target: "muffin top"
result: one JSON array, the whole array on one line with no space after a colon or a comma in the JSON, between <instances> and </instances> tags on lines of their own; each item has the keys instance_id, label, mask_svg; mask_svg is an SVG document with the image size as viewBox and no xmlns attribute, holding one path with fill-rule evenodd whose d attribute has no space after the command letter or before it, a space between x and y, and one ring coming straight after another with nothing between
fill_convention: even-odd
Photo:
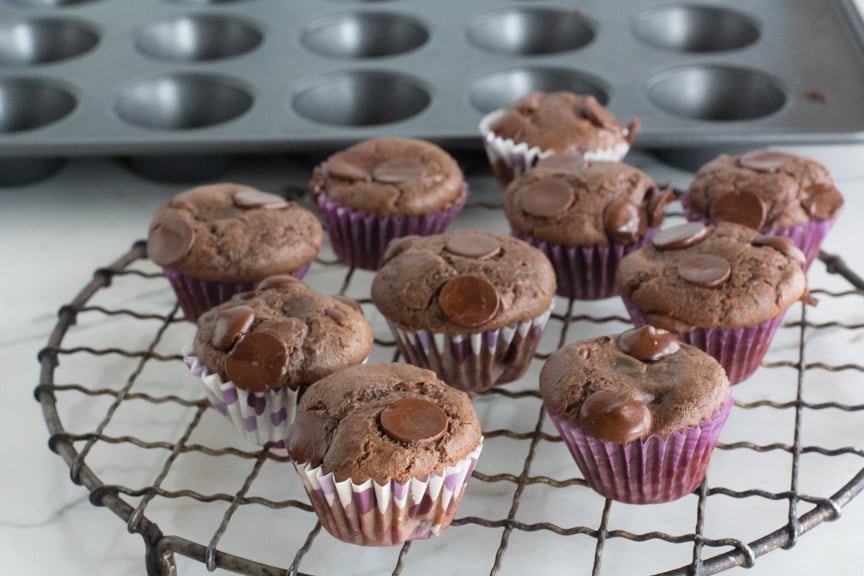
<instances>
[{"instance_id":1,"label":"muffin top","mask_svg":"<svg viewBox=\"0 0 864 576\"><path fill-rule=\"evenodd\" d=\"M322 243L322 227L313 213L279 196L261 192L251 187L227 183L198 187L176 195L162 206L150 224L147 244L148 256L159 265L172 268L197 279L212 281L256 281L272 275L294 273L316 256Z\"/></svg>"},{"instance_id":2,"label":"muffin top","mask_svg":"<svg viewBox=\"0 0 864 576\"><path fill-rule=\"evenodd\" d=\"M358 484L371 479L381 484L394 480L404 483L411 478L425 479L431 473L442 474L446 466L453 466L468 456L481 443L481 428L468 395L439 381L432 371L405 364L367 364L344 369L321 380L307 390L300 401L295 420L287 432L287 451L295 462L321 466L324 474L333 473L337 482L349 478Z\"/></svg>"},{"instance_id":3,"label":"muffin top","mask_svg":"<svg viewBox=\"0 0 864 576\"><path fill-rule=\"evenodd\" d=\"M343 367L361 363L368 356L373 344L373 333L358 304L348 298L327 296L314 291L292 276L285 275L266 278L255 291L238 294L229 301L209 310L199 318L193 348L194 352L206 367L226 381L232 381L238 388L253 392L261 392L286 386L296 390L299 386L311 383Z\"/></svg>"},{"instance_id":4,"label":"muffin top","mask_svg":"<svg viewBox=\"0 0 864 576\"><path fill-rule=\"evenodd\" d=\"M629 300L645 315L647 323L677 333L687 332L695 328L734 328L756 324L777 317L796 301L809 299L803 268L804 256L789 237L762 236L756 231L734 223L723 222L709 228L700 223L690 223L665 229L657 233L649 244L629 254L622 259L617 270L616 285L624 298Z\"/></svg>"},{"instance_id":5,"label":"muffin top","mask_svg":"<svg viewBox=\"0 0 864 576\"><path fill-rule=\"evenodd\" d=\"M456 161L440 147L425 141L400 138L383 138L364 141L329 157L320 167L316 168L310 185L316 194L323 193L336 204L379 216L423 214L447 209L463 200L466 194L463 175Z\"/></svg>"},{"instance_id":6,"label":"muffin top","mask_svg":"<svg viewBox=\"0 0 864 576\"><path fill-rule=\"evenodd\" d=\"M812 220L829 220L838 213L844 202L828 170L817 161L777 151L759 150L736 156L722 155L700 168L689 190L688 200L691 209L715 221L733 221L754 228L779 228L804 224Z\"/></svg>"},{"instance_id":7,"label":"muffin top","mask_svg":"<svg viewBox=\"0 0 864 576\"><path fill-rule=\"evenodd\" d=\"M617 162L584 162L575 155L555 154L542 159L533 169L527 171L509 185L504 194L504 209L508 220L513 228L547 242L572 246L627 244L637 241L649 226L659 226L663 219L665 206L675 198L671 191L661 191L649 176L636 168Z\"/></svg>"},{"instance_id":8,"label":"muffin top","mask_svg":"<svg viewBox=\"0 0 864 576\"><path fill-rule=\"evenodd\" d=\"M708 354L692 346L679 342L673 334L647 325L616 336L606 336L569 344L552 353L540 372L540 388L544 403L548 410L571 423L580 426L585 433L605 441L624 443L653 434L665 435L708 419L722 406L728 396L729 382L721 365Z\"/></svg>"},{"instance_id":9,"label":"muffin top","mask_svg":"<svg viewBox=\"0 0 864 576\"><path fill-rule=\"evenodd\" d=\"M496 136L543 150L560 151L576 148L581 151L609 149L622 144L630 145L639 123L634 119L626 129L620 123L593 95L580 95L570 92L560 91L547 93L535 92L506 107L489 128Z\"/></svg>"},{"instance_id":10,"label":"muffin top","mask_svg":"<svg viewBox=\"0 0 864 576\"><path fill-rule=\"evenodd\" d=\"M554 270L544 254L521 240L484 231L475 230L448 233L426 237L410 236L391 242L371 286L372 300L384 316L410 330L424 329L434 332L452 334L476 333L496 329L539 316L550 308L556 288Z\"/></svg>"}]
</instances>

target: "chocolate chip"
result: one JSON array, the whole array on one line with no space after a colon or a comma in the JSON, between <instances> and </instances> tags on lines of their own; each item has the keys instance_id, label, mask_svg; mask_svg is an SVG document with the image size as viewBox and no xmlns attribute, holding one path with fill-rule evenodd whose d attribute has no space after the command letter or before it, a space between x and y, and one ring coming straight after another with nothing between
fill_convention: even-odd
<instances>
[{"instance_id":1,"label":"chocolate chip","mask_svg":"<svg viewBox=\"0 0 864 576\"><path fill-rule=\"evenodd\" d=\"M620 124L616 118L604 106L598 102L594 96L588 95L584 97L581 109L579 111L579 115L589 120L596 126L602 128L611 129L616 128L620 129Z\"/></svg>"},{"instance_id":2,"label":"chocolate chip","mask_svg":"<svg viewBox=\"0 0 864 576\"><path fill-rule=\"evenodd\" d=\"M531 113L539 108L540 102L544 95L542 92L536 91L521 99L517 104L517 109L523 113Z\"/></svg>"},{"instance_id":3,"label":"chocolate chip","mask_svg":"<svg viewBox=\"0 0 864 576\"><path fill-rule=\"evenodd\" d=\"M740 156L738 160L739 167L748 168L760 172L772 173L776 172L791 161L791 157L783 152L766 150L750 151Z\"/></svg>"},{"instance_id":4,"label":"chocolate chip","mask_svg":"<svg viewBox=\"0 0 864 576\"><path fill-rule=\"evenodd\" d=\"M166 218L158 223L150 230L147 247L148 255L153 262L162 266L171 266L187 255L195 242L195 231L190 224L179 218Z\"/></svg>"},{"instance_id":5,"label":"chocolate chip","mask_svg":"<svg viewBox=\"0 0 864 576\"><path fill-rule=\"evenodd\" d=\"M676 199L676 195L673 191L668 189L660 190L652 189L652 193L649 195L647 211L648 219L648 225L653 227L658 226L662 223L665 217L665 207Z\"/></svg>"},{"instance_id":6,"label":"chocolate chip","mask_svg":"<svg viewBox=\"0 0 864 576\"><path fill-rule=\"evenodd\" d=\"M587 163L581 156L575 153L556 153L540 159L534 167L535 170L547 170L562 173L581 173L586 167Z\"/></svg>"},{"instance_id":7,"label":"chocolate chip","mask_svg":"<svg viewBox=\"0 0 864 576\"><path fill-rule=\"evenodd\" d=\"M616 343L619 349L626 354L644 362L655 361L665 356L675 353L680 349L680 345L675 335L665 330L659 329L649 325L629 330L618 336Z\"/></svg>"},{"instance_id":8,"label":"chocolate chip","mask_svg":"<svg viewBox=\"0 0 864 576\"><path fill-rule=\"evenodd\" d=\"M348 317L347 313L339 308L333 307L325 309L324 314L338 325L343 326Z\"/></svg>"},{"instance_id":9,"label":"chocolate chip","mask_svg":"<svg viewBox=\"0 0 864 576\"><path fill-rule=\"evenodd\" d=\"M500 302L498 294L494 286L481 276L469 275L463 275L452 279L445 283L439 294L439 305L444 315L452 321L462 326L471 328L479 326L491 320L497 313Z\"/></svg>"},{"instance_id":10,"label":"chocolate chip","mask_svg":"<svg viewBox=\"0 0 864 576\"><path fill-rule=\"evenodd\" d=\"M627 398L612 390L599 390L588 396L583 403L580 411L581 427L585 433L601 440L623 444L645 436L649 433L653 422L653 416L647 404L639 399Z\"/></svg>"},{"instance_id":11,"label":"chocolate chip","mask_svg":"<svg viewBox=\"0 0 864 576\"><path fill-rule=\"evenodd\" d=\"M254 332L247 335L238 342L226 359L225 369L227 377L239 388L252 392L262 392L268 389L277 388L282 385L282 380L286 373L289 354L284 341L275 334L268 332Z\"/></svg>"},{"instance_id":12,"label":"chocolate chip","mask_svg":"<svg viewBox=\"0 0 864 576\"><path fill-rule=\"evenodd\" d=\"M395 238L388 243L381 261L381 266L409 249L419 237L418 235L410 235L399 238Z\"/></svg>"},{"instance_id":13,"label":"chocolate chip","mask_svg":"<svg viewBox=\"0 0 864 576\"><path fill-rule=\"evenodd\" d=\"M802 264L806 263L806 258L804 254L795 244L792 238L784 236L775 236L763 235L755 238L751 241L751 245L759 247L770 247L797 261Z\"/></svg>"},{"instance_id":14,"label":"chocolate chip","mask_svg":"<svg viewBox=\"0 0 864 576\"><path fill-rule=\"evenodd\" d=\"M262 290L286 287L288 286L301 285L306 286L303 282L294 276L285 274L267 277L257 285L257 290Z\"/></svg>"},{"instance_id":15,"label":"chocolate chip","mask_svg":"<svg viewBox=\"0 0 864 576\"><path fill-rule=\"evenodd\" d=\"M242 209L257 209L261 208L270 209L280 209L288 206L289 202L280 196L255 190L241 190L234 194L233 198L233 202L236 207Z\"/></svg>"},{"instance_id":16,"label":"chocolate chip","mask_svg":"<svg viewBox=\"0 0 864 576\"><path fill-rule=\"evenodd\" d=\"M335 296L334 298L338 301L348 306L358 312L363 313L363 310L360 304L355 300L351 298L343 296Z\"/></svg>"},{"instance_id":17,"label":"chocolate chip","mask_svg":"<svg viewBox=\"0 0 864 576\"><path fill-rule=\"evenodd\" d=\"M708 230L705 225L697 222L690 222L661 230L652 238L652 244L656 249L661 251L670 250L679 250L697 244L706 238Z\"/></svg>"},{"instance_id":18,"label":"chocolate chip","mask_svg":"<svg viewBox=\"0 0 864 576\"><path fill-rule=\"evenodd\" d=\"M421 180L427 169L426 165L418 158L408 157L406 158L396 158L384 161L373 168L372 172L372 176L375 181L383 183L397 184Z\"/></svg>"},{"instance_id":19,"label":"chocolate chip","mask_svg":"<svg viewBox=\"0 0 864 576\"><path fill-rule=\"evenodd\" d=\"M408 397L400 399L391 404L380 413L380 423L386 434L395 441L409 443L434 441L439 439L447 432L448 418L444 410L436 404L428 400Z\"/></svg>"},{"instance_id":20,"label":"chocolate chip","mask_svg":"<svg viewBox=\"0 0 864 576\"><path fill-rule=\"evenodd\" d=\"M235 306L223 310L218 313L215 323L213 334L211 339L211 343L217 350L227 350L248 331L254 320L255 316L255 312L250 306Z\"/></svg>"},{"instance_id":21,"label":"chocolate chip","mask_svg":"<svg viewBox=\"0 0 864 576\"><path fill-rule=\"evenodd\" d=\"M576 349L576 354L581 358L587 360L591 357L591 352L589 348L585 346L578 346Z\"/></svg>"},{"instance_id":22,"label":"chocolate chip","mask_svg":"<svg viewBox=\"0 0 864 576\"><path fill-rule=\"evenodd\" d=\"M612 202L606 206L604 213L605 229L609 238L614 242L620 244L629 244L634 242L645 232L645 221L638 206L626 199L619 199Z\"/></svg>"},{"instance_id":23,"label":"chocolate chip","mask_svg":"<svg viewBox=\"0 0 864 576\"><path fill-rule=\"evenodd\" d=\"M328 174L334 177L352 181L363 180L370 180L370 175L369 171L365 166L353 161L344 154L337 154L330 157L327 161L326 169Z\"/></svg>"},{"instance_id":24,"label":"chocolate chip","mask_svg":"<svg viewBox=\"0 0 864 576\"><path fill-rule=\"evenodd\" d=\"M448 238L445 247L447 251L455 255L468 258L481 259L488 258L497 255L501 249L501 245L495 238L475 233L463 233L453 235Z\"/></svg>"},{"instance_id":25,"label":"chocolate chip","mask_svg":"<svg viewBox=\"0 0 864 576\"><path fill-rule=\"evenodd\" d=\"M719 256L707 254L692 254L684 257L678 262L677 269L678 275L686 281L701 286L711 288L718 287L727 281L731 275L731 266L728 260Z\"/></svg>"},{"instance_id":26,"label":"chocolate chip","mask_svg":"<svg viewBox=\"0 0 864 576\"><path fill-rule=\"evenodd\" d=\"M834 187L820 183L812 186L808 189L809 196L801 201L801 205L813 219L820 220L827 220L833 217L843 205L843 198Z\"/></svg>"},{"instance_id":27,"label":"chocolate chip","mask_svg":"<svg viewBox=\"0 0 864 576\"><path fill-rule=\"evenodd\" d=\"M546 177L538 180L530 185L521 196L521 208L526 214L542 218L548 218L559 215L570 207L575 199L575 193L571 185L561 178Z\"/></svg>"},{"instance_id":28,"label":"chocolate chip","mask_svg":"<svg viewBox=\"0 0 864 576\"><path fill-rule=\"evenodd\" d=\"M767 215L767 209L759 196L752 192L745 191L730 192L722 195L714 201L711 211L712 218L716 221L727 221L737 223L758 230L763 226Z\"/></svg>"}]
</instances>

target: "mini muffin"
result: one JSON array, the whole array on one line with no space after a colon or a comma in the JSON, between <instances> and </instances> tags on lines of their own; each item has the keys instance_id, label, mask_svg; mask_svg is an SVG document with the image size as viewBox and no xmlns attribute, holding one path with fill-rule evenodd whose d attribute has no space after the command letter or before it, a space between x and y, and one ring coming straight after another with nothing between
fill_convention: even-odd
<instances>
[{"instance_id":1,"label":"mini muffin","mask_svg":"<svg viewBox=\"0 0 864 576\"><path fill-rule=\"evenodd\" d=\"M253 289L257 283L269 276L289 273L301 279L320 249L323 233L320 224L313 213L281 197L238 184L218 184L195 188L176 195L162 206L150 224L147 248L149 258L162 267L175 292L187 320L195 322L205 310L230 299L235 294Z\"/></svg>"},{"instance_id":2,"label":"mini muffin","mask_svg":"<svg viewBox=\"0 0 864 576\"><path fill-rule=\"evenodd\" d=\"M514 180L507 188L504 195L504 208L513 235L528 242L545 253L555 268L559 295L573 299L587 300L607 298L615 294L615 271L621 258L650 240L663 220L665 206L675 197L671 191L661 191L650 177L638 169L616 162L584 162L573 155L557 154L541 159L537 165Z\"/></svg>"},{"instance_id":3,"label":"mini muffin","mask_svg":"<svg viewBox=\"0 0 864 576\"><path fill-rule=\"evenodd\" d=\"M560 91L548 93L535 92L503 109L492 112L482 119L479 127L491 165L502 189L542 158L557 152L571 153L593 161L620 161L628 152L639 123L635 118L626 128L591 95L582 95Z\"/></svg>"},{"instance_id":4,"label":"mini muffin","mask_svg":"<svg viewBox=\"0 0 864 576\"><path fill-rule=\"evenodd\" d=\"M404 364L370 364L344 369L314 384L301 399L296 419L287 432L287 449L321 523L335 537L349 543L373 546L391 545L436 536L451 523L483 445L480 426L468 395L442 384L431 371Z\"/></svg>"},{"instance_id":5,"label":"mini muffin","mask_svg":"<svg viewBox=\"0 0 864 576\"><path fill-rule=\"evenodd\" d=\"M419 140L395 138L384 138L365 141L331 156L315 170L311 183L318 207L336 255L345 264L371 270L376 269L389 241L407 235L428 235L442 232L464 205L468 190L460 168L451 156L434 144Z\"/></svg>"},{"instance_id":6,"label":"mini muffin","mask_svg":"<svg viewBox=\"0 0 864 576\"><path fill-rule=\"evenodd\" d=\"M422 238L414 236L392 243L371 286L372 301L387 320L400 350L408 362L434 370L443 381L459 389L472 392L483 392L498 384L512 381L522 375L528 366L550 315L556 285L552 266L542 252L520 240L483 231L462 231Z\"/></svg>"},{"instance_id":7,"label":"mini muffin","mask_svg":"<svg viewBox=\"0 0 864 576\"><path fill-rule=\"evenodd\" d=\"M673 334L647 325L616 336L607 336L566 345L549 356L540 373L540 389L546 410L590 486L605 497L628 503L641 504L672 501L690 493L703 481L710 457L733 404L728 381L723 369L712 357L694 347L679 343Z\"/></svg>"},{"instance_id":8,"label":"mini muffin","mask_svg":"<svg viewBox=\"0 0 864 576\"><path fill-rule=\"evenodd\" d=\"M808 267L818 254L821 243L833 225L844 201L827 169L816 161L778 151L760 150L737 156L722 155L702 167L682 200L688 220L705 222L730 221L749 226L765 234L789 236L805 254Z\"/></svg>"},{"instance_id":9,"label":"mini muffin","mask_svg":"<svg viewBox=\"0 0 864 576\"><path fill-rule=\"evenodd\" d=\"M662 230L655 235L650 244L624 257L620 263L616 283L636 326L648 324L676 333L682 341L697 346L716 358L725 369L732 385L743 381L758 368L787 309L799 299L811 304L803 269L804 255L788 237L766 236L739 224L723 222L711 227L694 222Z\"/></svg>"},{"instance_id":10,"label":"mini muffin","mask_svg":"<svg viewBox=\"0 0 864 576\"><path fill-rule=\"evenodd\" d=\"M358 304L350 299L319 294L291 275L266 278L255 291L243 293L203 314L199 320L192 350L185 355L184 361L193 373L203 382L211 405L231 420L247 439L261 446L282 446L286 427L293 418L297 398L310 384L339 369L365 361L373 345L373 333Z\"/></svg>"}]
</instances>

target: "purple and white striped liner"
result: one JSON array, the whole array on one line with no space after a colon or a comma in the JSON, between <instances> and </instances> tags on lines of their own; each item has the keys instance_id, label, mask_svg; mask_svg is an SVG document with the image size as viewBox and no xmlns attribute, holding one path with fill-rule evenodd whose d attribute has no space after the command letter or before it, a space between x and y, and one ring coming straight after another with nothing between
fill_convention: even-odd
<instances>
[{"instance_id":1,"label":"purple and white striped liner","mask_svg":"<svg viewBox=\"0 0 864 576\"><path fill-rule=\"evenodd\" d=\"M624 444L603 441L585 434L580 427L547 410L549 416L575 460L587 483L601 495L617 501L634 504L660 503L675 500L693 492L704 479L711 455L733 406L733 399L730 392L721 407L708 419L665 436L653 435Z\"/></svg>"},{"instance_id":2,"label":"purple and white striped liner","mask_svg":"<svg viewBox=\"0 0 864 576\"><path fill-rule=\"evenodd\" d=\"M349 478L337 482L333 473L324 474L320 466L313 467L310 463L293 463L301 479L322 526L335 537L346 542L368 546L383 546L400 544L409 540L426 539L437 535L449 525L455 514L482 448L482 438L480 445L466 457L454 465L446 467L442 474L430 473L426 479L412 478L403 484L394 480L380 485L371 479L357 484Z\"/></svg>"},{"instance_id":3,"label":"purple and white striped liner","mask_svg":"<svg viewBox=\"0 0 864 576\"><path fill-rule=\"evenodd\" d=\"M284 447L285 429L294 420L297 393L286 386L279 389L258 393L251 392L238 388L230 381L223 381L219 374L210 372L191 351L185 351L183 359L184 363L203 384L209 401L214 408L228 418L249 441L259 446L274 448Z\"/></svg>"},{"instance_id":4,"label":"purple and white striped liner","mask_svg":"<svg viewBox=\"0 0 864 576\"><path fill-rule=\"evenodd\" d=\"M496 385L516 380L527 370L552 311L551 307L538 317L494 330L467 334L450 335L422 330L409 330L401 328L396 322L387 320L396 342L406 361L417 366L433 370L439 378L452 387L471 393L482 393Z\"/></svg>"},{"instance_id":5,"label":"purple and white striped liner","mask_svg":"<svg viewBox=\"0 0 864 576\"><path fill-rule=\"evenodd\" d=\"M509 184L513 180L535 165L539 160L553 154L555 151L541 149L535 146L530 146L524 143L516 143L511 139L505 139L498 136L491 129L492 125L496 123L506 111L502 109L491 112L482 118L479 127L490 164L501 188L505 189ZM630 147L625 141L611 148L595 150L581 150L574 147L569 151L579 155L586 160L595 161L621 161L626 155ZM628 132L625 127L623 134L626 136Z\"/></svg>"}]
</instances>

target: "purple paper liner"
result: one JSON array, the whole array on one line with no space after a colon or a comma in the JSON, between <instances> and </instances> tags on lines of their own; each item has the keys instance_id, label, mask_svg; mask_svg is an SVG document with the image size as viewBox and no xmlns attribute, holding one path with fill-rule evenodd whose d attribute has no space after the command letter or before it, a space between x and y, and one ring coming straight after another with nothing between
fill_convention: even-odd
<instances>
[{"instance_id":1,"label":"purple paper liner","mask_svg":"<svg viewBox=\"0 0 864 576\"><path fill-rule=\"evenodd\" d=\"M547 413L570 451L589 486L602 495L616 501L633 504L661 503L675 500L693 492L703 480L715 445L731 411L733 399L730 393L718 411L709 418L694 426L670 433L666 436L653 435L624 444L603 441L585 434L580 427L546 409Z\"/></svg>"},{"instance_id":2,"label":"purple paper liner","mask_svg":"<svg viewBox=\"0 0 864 576\"><path fill-rule=\"evenodd\" d=\"M595 300L608 298L618 294L615 285L615 277L620 260L629 253L649 243L660 227L649 227L641 238L636 242L624 245L620 244L585 246L570 246L546 242L526 233L511 228L511 235L524 241L544 252L551 262L556 273L557 289L556 293L560 296L576 300Z\"/></svg>"},{"instance_id":3,"label":"purple paper liner","mask_svg":"<svg viewBox=\"0 0 864 576\"><path fill-rule=\"evenodd\" d=\"M498 329L463 335L450 335L422 330L413 331L401 328L397 323L387 320L398 347L408 363L434 371L440 379L452 387L473 394L485 392L497 385L513 381L522 376L529 366L551 313L551 308L536 318Z\"/></svg>"},{"instance_id":4,"label":"purple paper liner","mask_svg":"<svg viewBox=\"0 0 864 576\"><path fill-rule=\"evenodd\" d=\"M186 320L196 322L201 315L209 309L227 301L237 294L255 289L261 279L253 281L223 282L197 279L170 268L163 268L163 273L173 288ZM305 264L292 275L301 280L308 271L311 265L311 261Z\"/></svg>"},{"instance_id":5,"label":"purple paper liner","mask_svg":"<svg viewBox=\"0 0 864 576\"><path fill-rule=\"evenodd\" d=\"M768 228L762 228L758 230L763 235L785 236L791 238L797 247L804 253L806 260L804 268L805 273L817 257L821 245L836 221L837 215L828 220L812 220L807 223L788 227ZM686 219L695 222L701 222L707 225L712 223L709 218L691 208L688 199L688 193L684 193L680 199Z\"/></svg>"},{"instance_id":6,"label":"purple paper liner","mask_svg":"<svg viewBox=\"0 0 864 576\"><path fill-rule=\"evenodd\" d=\"M334 253L346 265L373 271L378 269L382 257L389 242L394 239L410 235L426 236L442 233L464 206L467 199L468 187L463 182L463 194L457 203L447 209L413 216L379 216L356 209L339 205L330 199L323 190L315 190L316 202L323 224L329 235ZM322 163L322 171L327 168Z\"/></svg>"},{"instance_id":7,"label":"purple paper liner","mask_svg":"<svg viewBox=\"0 0 864 576\"><path fill-rule=\"evenodd\" d=\"M734 328L695 328L688 332L677 335L679 340L703 350L717 360L723 366L731 385L737 384L747 379L759 368L775 334L782 322L784 314L758 324ZM621 297L634 324L638 327L647 324L645 317L631 300Z\"/></svg>"},{"instance_id":8,"label":"purple paper liner","mask_svg":"<svg viewBox=\"0 0 864 576\"><path fill-rule=\"evenodd\" d=\"M482 448L482 440L480 445L456 465L445 468L442 474L430 473L426 479L413 478L402 484L395 480L382 484L369 480L356 484L350 478L337 482L333 473L324 474L320 467L313 467L308 463L293 463L322 526L333 536L345 542L367 546L385 546L401 544L410 540L426 539L438 535L449 526L458 508Z\"/></svg>"}]
</instances>

